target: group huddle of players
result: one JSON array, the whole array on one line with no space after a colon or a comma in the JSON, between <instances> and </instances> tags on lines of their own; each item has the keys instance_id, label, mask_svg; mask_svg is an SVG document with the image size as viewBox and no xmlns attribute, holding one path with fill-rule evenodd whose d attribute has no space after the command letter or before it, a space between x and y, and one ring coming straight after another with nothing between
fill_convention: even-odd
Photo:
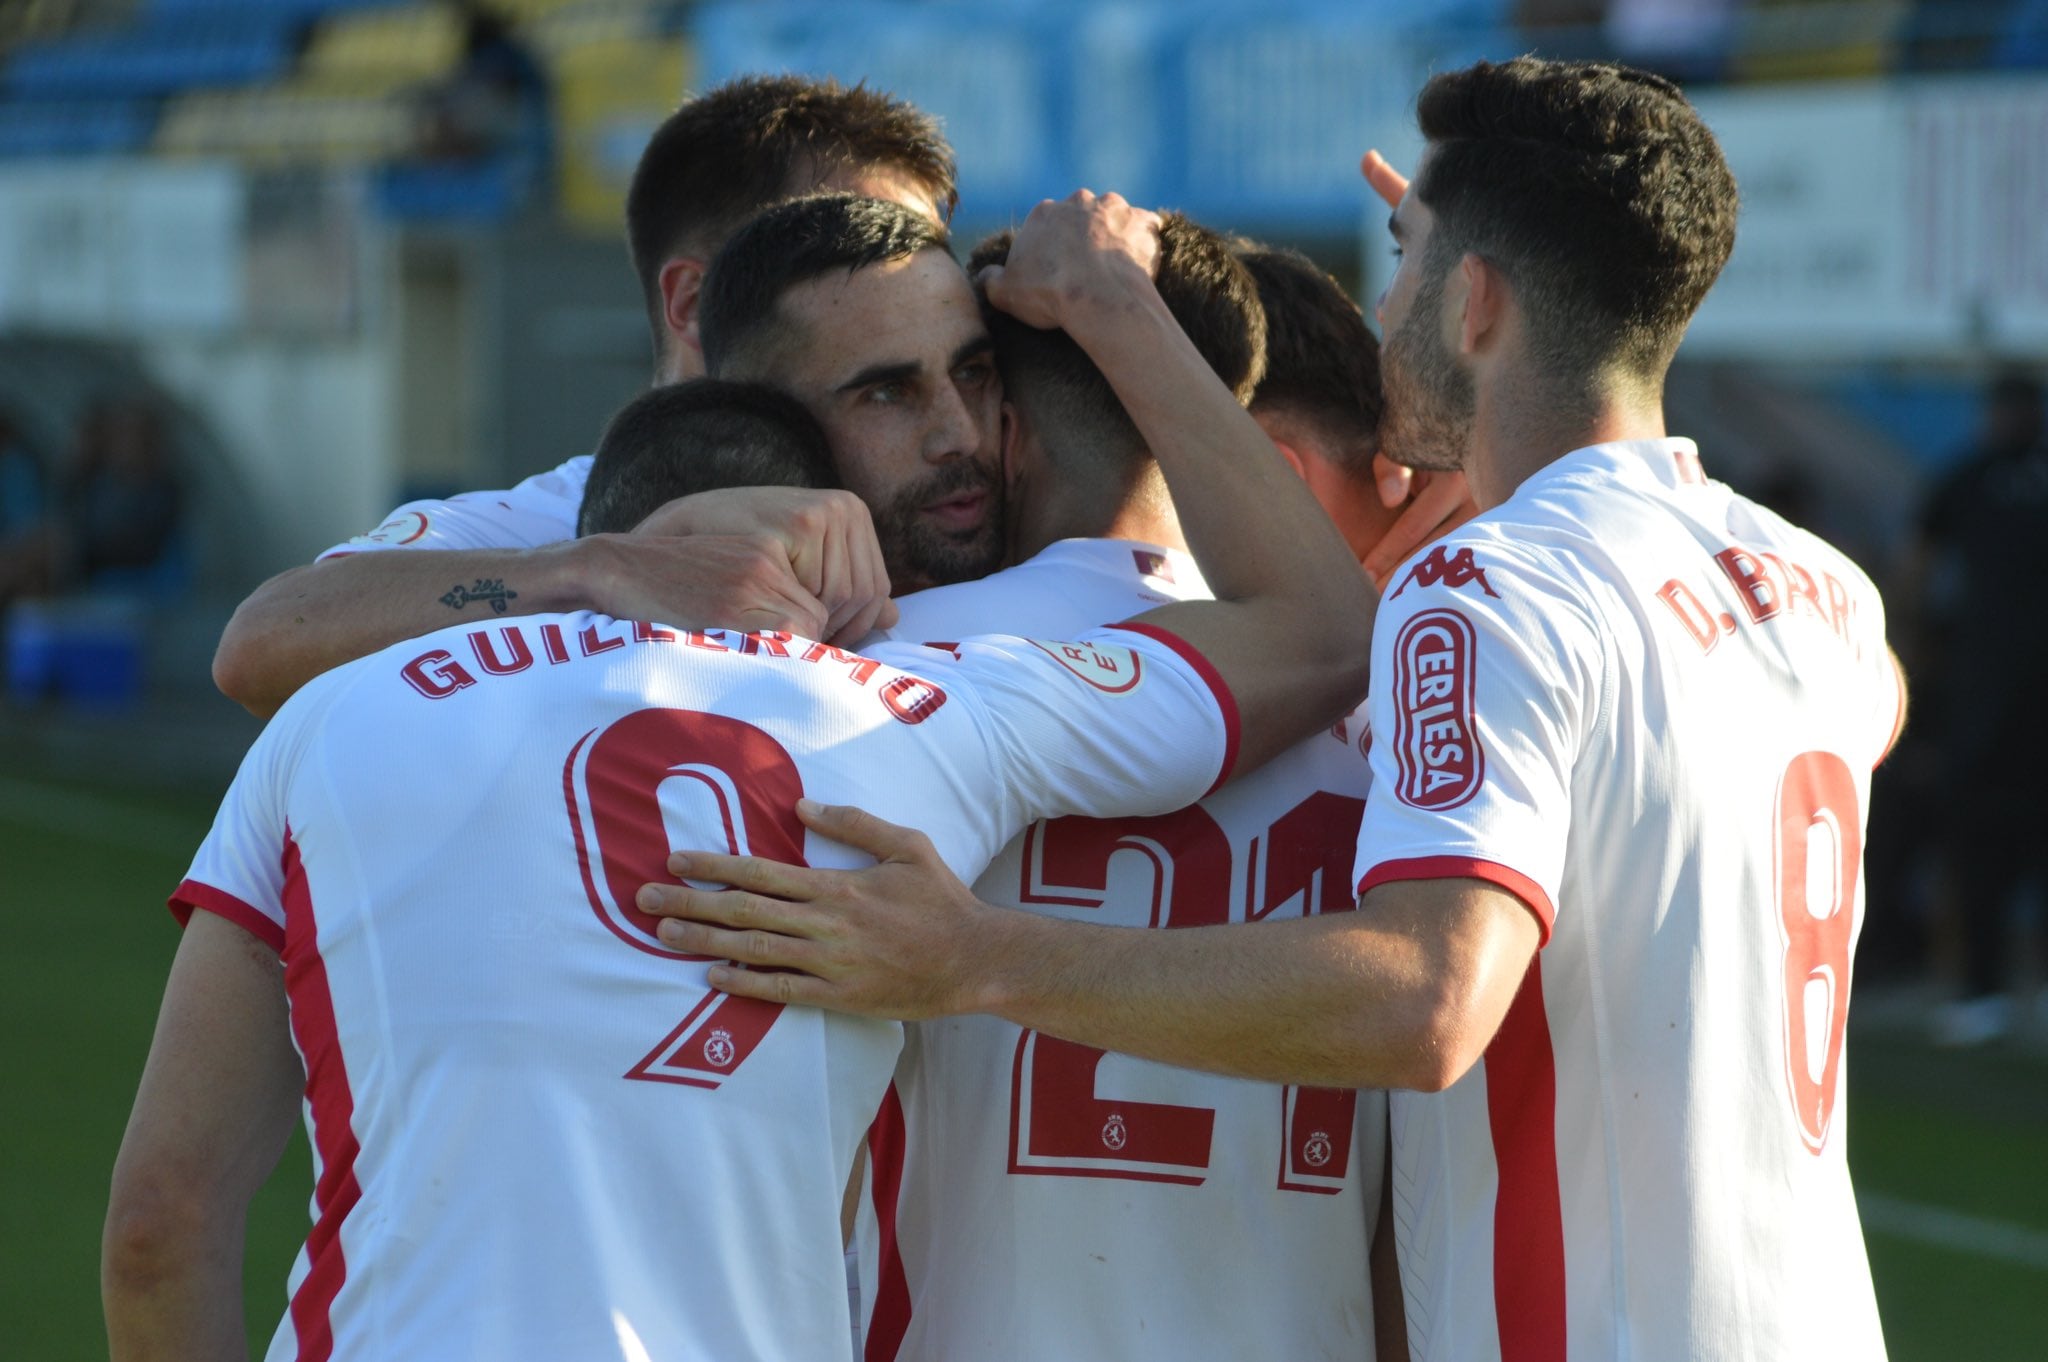
<instances>
[{"instance_id":1,"label":"group huddle of players","mask_svg":"<svg viewBox=\"0 0 2048 1362\"><path fill-rule=\"evenodd\" d=\"M952 155L926 115L876 92L790 78L737 80L686 103L650 140L628 198L628 230L657 346L656 386L612 419L597 450L511 489L402 506L376 530L258 588L222 638L215 679L268 723L171 905L187 925L113 1185L103 1285L115 1358L239 1356L241 1218L302 1107L316 1157L314 1220L269 1357L1127 1359L1882 1356L1840 1129L1842 1043L1869 772L1895 739L1905 699L1870 582L1829 546L1708 479L1693 445L1663 432L1661 382L1686 323L1732 249L1736 188L1711 137L1675 88L1625 68L1518 60L1434 77L1418 105L1428 147L1413 186L1369 156L1402 261L1379 305L1385 354L1338 285L1305 259L1084 190L954 258Z\"/></svg>"}]
</instances>

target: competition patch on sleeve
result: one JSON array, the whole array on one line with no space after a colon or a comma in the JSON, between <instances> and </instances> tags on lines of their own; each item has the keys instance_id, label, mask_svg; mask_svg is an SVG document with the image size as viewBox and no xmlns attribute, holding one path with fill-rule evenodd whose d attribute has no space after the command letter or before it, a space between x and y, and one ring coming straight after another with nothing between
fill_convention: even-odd
<instances>
[{"instance_id":1,"label":"competition patch on sleeve","mask_svg":"<svg viewBox=\"0 0 2048 1362\"><path fill-rule=\"evenodd\" d=\"M1453 610L1432 610L1417 614L1404 626L1395 644L1394 675L1397 731L1393 736L1398 769L1397 796L1407 805L1428 810L1446 810L1465 804L1478 790L1484 778L1484 756L1473 719L1477 637L1469 620Z\"/></svg>"},{"instance_id":2,"label":"competition patch on sleeve","mask_svg":"<svg viewBox=\"0 0 2048 1362\"><path fill-rule=\"evenodd\" d=\"M352 538L349 542L357 544L375 543L396 546L401 546L415 542L424 535L429 527L429 519L423 512L413 511L396 516L369 533Z\"/></svg>"},{"instance_id":3,"label":"competition patch on sleeve","mask_svg":"<svg viewBox=\"0 0 2048 1362\"><path fill-rule=\"evenodd\" d=\"M1141 678L1141 658L1131 649L1111 644L1054 642L1027 640L1081 680L1100 690L1111 693L1124 693L1135 689Z\"/></svg>"},{"instance_id":4,"label":"competition patch on sleeve","mask_svg":"<svg viewBox=\"0 0 2048 1362\"><path fill-rule=\"evenodd\" d=\"M1175 581L1171 563L1165 555L1155 551L1133 549L1132 554L1137 571L1142 575L1155 578L1170 583Z\"/></svg>"}]
</instances>

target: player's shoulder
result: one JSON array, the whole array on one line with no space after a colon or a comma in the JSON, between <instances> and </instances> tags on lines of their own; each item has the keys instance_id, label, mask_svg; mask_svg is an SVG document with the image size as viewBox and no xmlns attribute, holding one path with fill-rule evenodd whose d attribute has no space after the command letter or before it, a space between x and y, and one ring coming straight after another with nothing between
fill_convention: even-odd
<instances>
[{"instance_id":1,"label":"player's shoulder","mask_svg":"<svg viewBox=\"0 0 2048 1362\"><path fill-rule=\"evenodd\" d=\"M898 599L900 618L887 637L900 640L953 639L998 631L1032 634L1067 634L1139 613L1174 600L1204 597L1208 592L1193 561L1184 553L1154 545L1103 539L1062 539L1022 562L979 579L916 592Z\"/></svg>"}]
</instances>

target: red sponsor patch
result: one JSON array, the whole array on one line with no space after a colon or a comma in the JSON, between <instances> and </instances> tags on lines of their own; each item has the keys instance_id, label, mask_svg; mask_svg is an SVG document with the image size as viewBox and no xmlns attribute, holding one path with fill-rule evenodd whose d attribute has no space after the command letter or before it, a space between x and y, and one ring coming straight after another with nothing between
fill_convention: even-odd
<instances>
[{"instance_id":1,"label":"red sponsor patch","mask_svg":"<svg viewBox=\"0 0 2048 1362\"><path fill-rule=\"evenodd\" d=\"M1394 669L1396 728L1393 737L1397 767L1396 796L1412 807L1443 811L1463 805L1475 795L1484 779L1484 757L1473 718L1476 665L1476 634L1468 620L1456 611L1434 610L1415 615L1403 628L1395 644Z\"/></svg>"},{"instance_id":2,"label":"red sponsor patch","mask_svg":"<svg viewBox=\"0 0 2048 1362\"><path fill-rule=\"evenodd\" d=\"M1026 640L1050 656L1077 677L1100 690L1111 693L1125 693L1136 687L1141 678L1140 656L1130 649L1112 645Z\"/></svg>"},{"instance_id":3,"label":"red sponsor patch","mask_svg":"<svg viewBox=\"0 0 2048 1362\"><path fill-rule=\"evenodd\" d=\"M1471 547L1461 547L1453 555L1439 544L1412 567L1388 599L1397 599L1411 583L1426 587L1442 584L1456 589L1475 581L1488 596L1498 597L1487 579L1485 568L1478 566Z\"/></svg>"}]
</instances>

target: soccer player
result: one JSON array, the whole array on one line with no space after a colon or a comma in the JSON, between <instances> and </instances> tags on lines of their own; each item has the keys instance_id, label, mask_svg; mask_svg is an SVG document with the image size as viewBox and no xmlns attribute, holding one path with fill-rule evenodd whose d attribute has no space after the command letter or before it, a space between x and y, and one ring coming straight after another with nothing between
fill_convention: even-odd
<instances>
[{"instance_id":1,"label":"soccer player","mask_svg":"<svg viewBox=\"0 0 2048 1362\"><path fill-rule=\"evenodd\" d=\"M1843 1147L1843 1046L1869 775L1903 719L1903 683L1884 643L1882 600L1855 565L1821 541L1708 478L1693 444L1664 432L1662 382L1684 327L1732 249L1737 190L1712 136L1673 85L1624 67L1518 59L1435 76L1417 106L1427 151L1391 225L1403 259L1382 301L1385 438L1398 458L1465 471L1482 513L1397 576L1375 630L1372 711L1374 781L1359 839L1359 912L1172 932L1131 932L995 909L934 871L918 837L826 809L806 824L877 854L879 866L849 875L691 855L692 875L751 893L674 892L663 940L771 965L801 957L806 975L775 978L777 997L902 1017L987 1012L1066 1039L1194 1067L1284 1081L1392 1086L1396 1209L1410 1347L1417 1358L1882 1356L1883 1346ZM761 977L733 973L721 985L744 997ZM716 925L739 916L752 938Z\"/></svg>"},{"instance_id":2,"label":"soccer player","mask_svg":"<svg viewBox=\"0 0 2048 1362\"><path fill-rule=\"evenodd\" d=\"M661 947L632 898L674 841L846 865L860 858L803 837L799 800L858 798L931 821L951 863L974 870L1025 823L1066 813L1129 814L1173 808L1330 721L1355 699L1373 602L1342 543L1172 320L1146 276L1155 241L1143 230L1092 240L1058 219L1020 236L1010 298L1088 344L1142 431L1199 411L1209 432L1162 459L1219 601L1169 604L1071 644L972 639L945 651L886 645L867 658L785 636L679 630L582 612L442 630L333 671L303 689L259 739L175 903L192 915L115 1179L104 1278L116 1355L218 1356L233 1349L240 1210L280 1148L296 1084L285 1014L306 1065L318 1211L272 1356L831 1357L843 1350L848 1322L840 1280L838 1194L896 1059L900 1030L708 993L718 968ZM491 943L476 943L474 906L495 910Z\"/></svg>"},{"instance_id":3,"label":"soccer player","mask_svg":"<svg viewBox=\"0 0 2048 1362\"><path fill-rule=\"evenodd\" d=\"M764 538L744 558L731 546L692 545L682 534L575 537L574 524L590 456L580 455L513 488L404 504L376 528L264 583L238 608L217 649L213 675L222 691L259 714L270 714L298 685L331 666L460 619L577 608L678 623L794 627L829 639L858 640L887 612L888 585L864 511L848 496L774 499L763 516ZM736 79L685 103L657 129L641 156L626 200L627 234L655 342L655 379L668 382L704 374L694 317L707 264L730 233L766 205L825 188L898 200L937 223L951 215L956 199L954 155L930 116L880 92L792 75ZM755 529L726 502L719 530ZM686 519L670 529L702 528Z\"/></svg>"},{"instance_id":4,"label":"soccer player","mask_svg":"<svg viewBox=\"0 0 2048 1362\"><path fill-rule=\"evenodd\" d=\"M936 223L891 201L846 194L818 194L776 206L738 230L716 258L706 280L699 316L704 356L713 375L765 382L796 395L827 430L846 485L870 508L892 581L903 586L926 586L984 575L1000 563L1004 547L999 509L999 437L1002 390L989 331L971 286Z\"/></svg>"},{"instance_id":5,"label":"soccer player","mask_svg":"<svg viewBox=\"0 0 2048 1362\"><path fill-rule=\"evenodd\" d=\"M1368 1261L1385 1149L1384 1096L1249 1082L1131 1059L979 1016L910 1026L891 1097L874 1134L860 1240L867 1358L1098 1357L1169 1359L1372 1355L1375 1306ZM1107 382L1072 338L990 316L1015 424L1007 518L1021 563L990 577L902 597L895 638L940 640L987 627L1059 635L1205 591L1151 453ZM1164 816L1104 822L1072 817L1034 825L999 855L975 887L988 901L1079 920L1135 927L1177 927L1350 909L1350 853L1369 783L1361 715L1316 736L1193 806ZM1392 523L1371 478L1378 396L1376 346L1356 304L1306 259L1268 251L1239 260L1224 241L1178 215L1161 219L1158 291L1209 364L1250 409L1361 556ZM1004 259L1007 233L975 249L971 272Z\"/></svg>"}]
</instances>

